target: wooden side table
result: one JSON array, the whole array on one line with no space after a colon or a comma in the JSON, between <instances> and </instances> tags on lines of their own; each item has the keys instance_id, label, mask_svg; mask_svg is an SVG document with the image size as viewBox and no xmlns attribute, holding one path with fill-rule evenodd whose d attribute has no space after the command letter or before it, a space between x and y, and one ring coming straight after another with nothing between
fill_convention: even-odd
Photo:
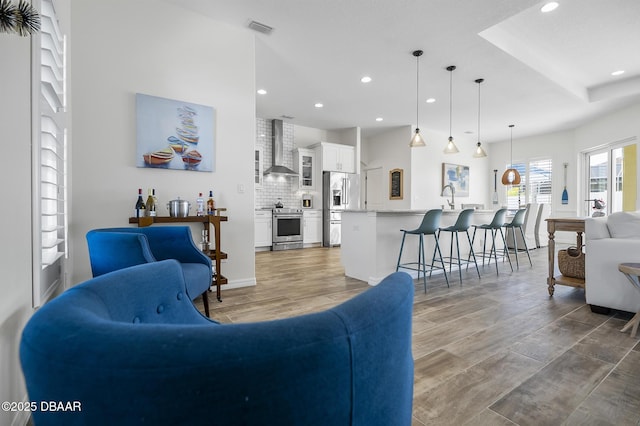
<instances>
[{"instance_id":1,"label":"wooden side table","mask_svg":"<svg viewBox=\"0 0 640 426\"><path fill-rule=\"evenodd\" d=\"M129 217L129 224L136 224L140 227L150 226L154 223L169 223L198 222L203 223L206 239L211 242L210 233L210 225L213 225L214 238L213 240L214 246L210 249L203 252L212 260L215 265L215 274L212 279L212 285L216 286L216 296L218 301L222 303L221 294L221 286L228 283L228 279L221 274L221 259L227 259L227 254L220 249L220 228L221 222L227 222L229 217L221 215L227 208L217 209L217 215L177 217L164 217L160 216L152 217L143 217L139 218ZM205 301L205 312L208 317L209 311L208 301Z\"/></svg>"},{"instance_id":2,"label":"wooden side table","mask_svg":"<svg viewBox=\"0 0 640 426\"><path fill-rule=\"evenodd\" d=\"M577 278L567 277L563 275L554 276L555 268L555 231L572 231L577 233L577 238L576 243L578 248L582 248L582 235L585 230L585 220L582 218L546 218L549 242L548 243L548 256L549 272L547 280L549 296L553 296L555 284L558 284L582 288L585 288L585 280Z\"/></svg>"},{"instance_id":3,"label":"wooden side table","mask_svg":"<svg viewBox=\"0 0 640 426\"><path fill-rule=\"evenodd\" d=\"M618 265L619 271L623 273L628 279L634 287L640 291L640 263L622 263ZM621 330L621 332L624 332L631 328L631 337L635 338L639 323L640 323L640 311L634 315L634 316Z\"/></svg>"}]
</instances>

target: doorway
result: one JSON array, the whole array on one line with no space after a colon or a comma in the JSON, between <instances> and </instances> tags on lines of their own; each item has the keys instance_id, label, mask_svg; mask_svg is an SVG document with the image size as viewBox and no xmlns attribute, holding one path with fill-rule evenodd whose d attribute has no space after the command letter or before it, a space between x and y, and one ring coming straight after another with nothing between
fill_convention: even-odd
<instances>
[{"instance_id":1,"label":"doorway","mask_svg":"<svg viewBox=\"0 0 640 426\"><path fill-rule=\"evenodd\" d=\"M384 208L383 193L384 193L383 186L383 172L382 167L381 167L364 170L364 208L367 210L375 210Z\"/></svg>"}]
</instances>

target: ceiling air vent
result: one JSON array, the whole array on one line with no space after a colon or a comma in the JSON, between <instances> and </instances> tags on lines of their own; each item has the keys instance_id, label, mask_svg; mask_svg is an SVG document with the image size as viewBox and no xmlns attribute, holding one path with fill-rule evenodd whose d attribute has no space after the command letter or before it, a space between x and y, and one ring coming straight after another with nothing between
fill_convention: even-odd
<instances>
[{"instance_id":1,"label":"ceiling air vent","mask_svg":"<svg viewBox=\"0 0 640 426\"><path fill-rule=\"evenodd\" d=\"M255 21L254 22L253 20L249 22L248 27L253 30L261 33L269 35L273 30L273 27L271 27L265 24Z\"/></svg>"},{"instance_id":2,"label":"ceiling air vent","mask_svg":"<svg viewBox=\"0 0 640 426\"><path fill-rule=\"evenodd\" d=\"M295 117L287 115L281 115L280 117L283 119L294 119Z\"/></svg>"}]
</instances>

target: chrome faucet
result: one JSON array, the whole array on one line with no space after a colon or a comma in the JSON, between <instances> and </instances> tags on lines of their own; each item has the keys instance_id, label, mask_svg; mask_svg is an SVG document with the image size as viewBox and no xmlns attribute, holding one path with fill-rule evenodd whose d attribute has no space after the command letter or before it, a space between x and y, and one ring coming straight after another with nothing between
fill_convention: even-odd
<instances>
[{"instance_id":1,"label":"chrome faucet","mask_svg":"<svg viewBox=\"0 0 640 426\"><path fill-rule=\"evenodd\" d=\"M442 189L441 196L445 196L445 191L448 187L449 188L451 192L451 201L447 200L449 206L453 211L455 208L455 188L450 184L446 184Z\"/></svg>"}]
</instances>

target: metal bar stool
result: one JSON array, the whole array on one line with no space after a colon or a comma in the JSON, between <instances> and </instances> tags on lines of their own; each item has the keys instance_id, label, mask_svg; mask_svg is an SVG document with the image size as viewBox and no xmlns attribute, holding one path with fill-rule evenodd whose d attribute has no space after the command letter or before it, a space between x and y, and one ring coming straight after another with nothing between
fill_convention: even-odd
<instances>
[{"instance_id":1,"label":"metal bar stool","mask_svg":"<svg viewBox=\"0 0 640 426\"><path fill-rule=\"evenodd\" d=\"M453 264L455 259L457 260L460 284L462 281L461 263L465 263L468 270L469 263L471 263L468 258L467 260L461 259L458 234L461 232L465 232L470 246L470 257L471 255L480 279L480 275L476 257L473 248L472 242L468 230L471 225L471 219L475 209L464 209L459 215L454 225L447 227L438 229L438 238L441 231L451 232L450 256L443 259L447 259L450 267L449 271L451 274ZM456 243L457 257L453 258L453 250L454 234Z\"/></svg>"},{"instance_id":2,"label":"metal bar stool","mask_svg":"<svg viewBox=\"0 0 640 426\"><path fill-rule=\"evenodd\" d=\"M430 276L434 269L442 269L447 285L449 285L446 269L439 246L439 239L437 233L439 226L442 213L442 209L434 209L426 212L420 225L417 229L411 230L400 229L403 234L399 255L397 263L396 272L401 268L418 271L418 280L422 270L424 283L424 290L426 294L426 278L427 266L425 261L424 248L424 235L433 235L435 239L435 246L431 264L429 268ZM419 239L418 262L401 263L402 254L405 240L407 234L419 235ZM436 252L439 256L439 261L442 265L442 267L434 265L436 258Z\"/></svg>"},{"instance_id":3,"label":"metal bar stool","mask_svg":"<svg viewBox=\"0 0 640 426\"><path fill-rule=\"evenodd\" d=\"M523 228L525 216L527 209L519 209L516 213L511 222L507 223L504 223L505 232L508 236L509 229L511 229L512 233L514 249L517 267L519 270L518 251L519 251L518 246L516 235L516 229L519 229L521 234L524 245L525 250L529 259L530 264L532 267L532 264L528 247L526 241Z\"/></svg>"},{"instance_id":4,"label":"metal bar stool","mask_svg":"<svg viewBox=\"0 0 640 426\"><path fill-rule=\"evenodd\" d=\"M475 239L477 229L484 229L483 253L482 251L483 267L485 263L484 260L488 257L488 261L487 264L490 264L492 254L495 261L496 267L496 273L499 274L497 260L497 255L496 238L499 231L504 245L502 256L504 260L505 255L509 262L512 272L513 269L509 255L504 234L502 230L505 220L507 209L499 209L494 215L492 222L490 224L476 225L472 225L474 229L472 240L472 246ZM487 231L491 231L492 243L489 255L486 255L486 239Z\"/></svg>"}]
</instances>

